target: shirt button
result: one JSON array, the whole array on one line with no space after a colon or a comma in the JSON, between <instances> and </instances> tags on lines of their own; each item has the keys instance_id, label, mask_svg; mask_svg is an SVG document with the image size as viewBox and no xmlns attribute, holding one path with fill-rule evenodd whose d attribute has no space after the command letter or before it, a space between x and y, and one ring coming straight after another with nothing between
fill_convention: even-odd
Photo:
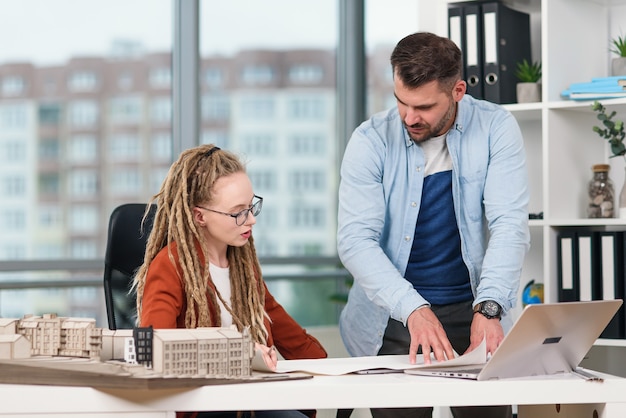
<instances>
[{"instance_id":1,"label":"shirt button","mask_svg":"<svg viewBox=\"0 0 626 418\"><path fill-rule=\"evenodd\" d=\"M411 202L411 207L416 207L417 205L417 203L415 202Z\"/></svg>"},{"instance_id":2,"label":"shirt button","mask_svg":"<svg viewBox=\"0 0 626 418\"><path fill-rule=\"evenodd\" d=\"M419 165L417 168L416 166L416 171L419 172L421 171L421 167Z\"/></svg>"},{"instance_id":3,"label":"shirt button","mask_svg":"<svg viewBox=\"0 0 626 418\"><path fill-rule=\"evenodd\" d=\"M410 241L410 237L408 236L406 236L404 237L405 241Z\"/></svg>"}]
</instances>

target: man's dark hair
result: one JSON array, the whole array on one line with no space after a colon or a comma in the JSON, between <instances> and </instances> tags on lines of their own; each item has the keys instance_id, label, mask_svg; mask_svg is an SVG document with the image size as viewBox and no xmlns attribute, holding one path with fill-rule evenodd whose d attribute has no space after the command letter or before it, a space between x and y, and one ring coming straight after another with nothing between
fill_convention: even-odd
<instances>
[{"instance_id":1,"label":"man's dark hair","mask_svg":"<svg viewBox=\"0 0 626 418\"><path fill-rule=\"evenodd\" d=\"M451 88L457 80L461 78L462 68L462 57L461 52L454 42L447 38L441 37L429 32L418 32L407 36L398 42L391 55L390 59L394 76L398 76L405 86L411 88L416 88L435 80L440 82L441 87Z\"/></svg>"}]
</instances>

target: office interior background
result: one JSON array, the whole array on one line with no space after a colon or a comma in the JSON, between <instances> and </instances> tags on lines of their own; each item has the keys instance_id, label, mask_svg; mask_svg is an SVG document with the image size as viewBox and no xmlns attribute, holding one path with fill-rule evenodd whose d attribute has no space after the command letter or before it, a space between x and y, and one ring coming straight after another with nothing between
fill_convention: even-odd
<instances>
[{"instance_id":1,"label":"office interior background","mask_svg":"<svg viewBox=\"0 0 626 418\"><path fill-rule=\"evenodd\" d=\"M297 320L306 326L335 325L342 304L333 299L348 290L349 277L338 263L335 244L338 170L343 150L352 129L372 113L395 105L388 57L395 43L408 33L445 27L445 3L420 0L136 0L1 0L0 33L5 42L0 52L0 317L14 317L43 313L96 318L98 326L107 327L102 282L108 218L114 207L127 202L147 202L158 190L170 165L182 149L209 142L238 153L246 161L255 192L266 200L253 232L267 282L274 295Z\"/></svg>"}]
</instances>

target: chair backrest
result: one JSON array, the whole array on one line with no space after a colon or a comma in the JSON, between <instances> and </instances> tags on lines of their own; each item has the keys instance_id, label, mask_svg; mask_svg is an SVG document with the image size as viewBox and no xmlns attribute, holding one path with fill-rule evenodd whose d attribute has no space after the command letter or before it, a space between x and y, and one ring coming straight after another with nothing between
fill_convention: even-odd
<instances>
[{"instance_id":1,"label":"chair backrest","mask_svg":"<svg viewBox=\"0 0 626 418\"><path fill-rule=\"evenodd\" d=\"M129 294L134 274L143 262L147 240L151 230L157 205L152 205L148 216L142 226L146 204L132 203L121 205L114 209L110 216L109 222L104 271L104 291L109 329L129 329L135 327L136 315L136 299L134 294Z\"/></svg>"}]
</instances>

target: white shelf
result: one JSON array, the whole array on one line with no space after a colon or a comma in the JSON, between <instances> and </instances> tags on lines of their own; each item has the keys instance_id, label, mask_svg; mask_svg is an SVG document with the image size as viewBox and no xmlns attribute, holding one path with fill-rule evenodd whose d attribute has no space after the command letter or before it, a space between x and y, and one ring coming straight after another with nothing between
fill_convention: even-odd
<instances>
[{"instance_id":1,"label":"white shelf","mask_svg":"<svg viewBox=\"0 0 626 418\"><path fill-rule=\"evenodd\" d=\"M510 104L504 105L518 121L525 140L529 175L530 200L528 209L532 213L543 213L543 219L530 220L531 248L524 265L520 282L522 286L531 280L544 283L545 302L557 302L557 253L556 237L559 230L571 227L582 227L594 230L626 230L626 219L588 219L586 212L588 202L587 185L592 176L591 165L607 162L612 167L609 174L614 184L616 203L625 177L626 161L610 157L610 151L606 142L591 129L600 123L591 107L593 100L583 101L565 100L559 94L572 83L589 81L596 77L610 76L610 64L614 55L609 51L611 38L626 35L626 0L505 0L507 5L530 14L532 58L542 62L542 103ZM605 106L618 113L616 119L626 121L626 98L598 100ZM612 347L626 347L626 340L612 340L600 339L595 344Z\"/></svg>"},{"instance_id":2,"label":"white shelf","mask_svg":"<svg viewBox=\"0 0 626 418\"><path fill-rule=\"evenodd\" d=\"M599 339L593 344L597 346L614 347L626 347L626 340L620 339Z\"/></svg>"}]
</instances>

